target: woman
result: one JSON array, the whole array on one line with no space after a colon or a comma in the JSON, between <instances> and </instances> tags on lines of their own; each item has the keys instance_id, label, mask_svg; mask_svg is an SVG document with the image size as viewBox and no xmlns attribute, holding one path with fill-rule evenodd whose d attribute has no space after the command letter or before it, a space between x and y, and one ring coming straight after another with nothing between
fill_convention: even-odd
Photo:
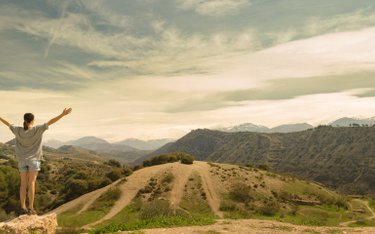
<instances>
[{"instance_id":1,"label":"woman","mask_svg":"<svg viewBox=\"0 0 375 234\"><path fill-rule=\"evenodd\" d=\"M42 125L34 126L34 115L30 113L26 113L24 116L24 120L23 127L17 127L0 117L0 121L9 127L15 136L15 151L21 178L20 192L21 210L20 214L36 214L34 207L35 183L38 173L41 169L42 151L42 139L43 133L47 130L49 126L55 123L63 117L71 113L72 109L65 108L61 114ZM29 209L26 208L26 190L28 187L28 193Z\"/></svg>"}]
</instances>

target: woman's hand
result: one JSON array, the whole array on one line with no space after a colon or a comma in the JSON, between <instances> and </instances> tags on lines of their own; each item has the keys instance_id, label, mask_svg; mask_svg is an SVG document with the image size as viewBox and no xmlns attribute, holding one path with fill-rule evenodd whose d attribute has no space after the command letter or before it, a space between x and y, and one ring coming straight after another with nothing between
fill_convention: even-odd
<instances>
[{"instance_id":1,"label":"woman's hand","mask_svg":"<svg viewBox=\"0 0 375 234\"><path fill-rule=\"evenodd\" d=\"M62 113L64 116L70 114L72 112L72 108L65 108Z\"/></svg>"},{"instance_id":2,"label":"woman's hand","mask_svg":"<svg viewBox=\"0 0 375 234\"><path fill-rule=\"evenodd\" d=\"M10 123L6 120L0 117L0 122L1 122L7 126L10 126Z\"/></svg>"},{"instance_id":3,"label":"woman's hand","mask_svg":"<svg viewBox=\"0 0 375 234\"><path fill-rule=\"evenodd\" d=\"M72 112L72 108L65 108L62 113L58 116L54 118L47 122L48 126L49 126L55 123L65 116L71 113Z\"/></svg>"}]
</instances>

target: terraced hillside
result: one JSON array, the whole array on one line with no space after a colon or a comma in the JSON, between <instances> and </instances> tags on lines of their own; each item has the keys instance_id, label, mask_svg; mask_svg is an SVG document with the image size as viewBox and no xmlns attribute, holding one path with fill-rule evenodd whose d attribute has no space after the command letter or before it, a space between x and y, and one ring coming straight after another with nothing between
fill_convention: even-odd
<instances>
[{"instance_id":1,"label":"terraced hillside","mask_svg":"<svg viewBox=\"0 0 375 234\"><path fill-rule=\"evenodd\" d=\"M118 181L100 190L96 190L70 202L52 211L58 214L59 225L61 229L73 233L81 229L91 230L90 233L102 233L160 227L186 226L197 225L211 225L220 219L257 219L274 220L301 225L318 226L361 225L371 225L375 223L370 219L374 216L367 200L354 200L344 197L317 184L303 181L292 177L250 167L195 161L192 165L185 165L177 162L144 168L136 171L125 180Z\"/></svg>"}]
</instances>

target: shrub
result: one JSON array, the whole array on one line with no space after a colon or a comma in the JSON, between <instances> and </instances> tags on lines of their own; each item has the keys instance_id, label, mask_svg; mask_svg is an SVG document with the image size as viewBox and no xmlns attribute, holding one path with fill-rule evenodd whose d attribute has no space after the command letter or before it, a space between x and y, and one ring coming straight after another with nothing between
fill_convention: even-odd
<instances>
[{"instance_id":1,"label":"shrub","mask_svg":"<svg viewBox=\"0 0 375 234\"><path fill-rule=\"evenodd\" d=\"M165 154L159 155L152 158L148 160L143 161L143 167L147 167L157 165L168 163L171 163L179 161L184 164L192 164L194 160L194 158L192 155L182 152L173 152L175 153Z\"/></svg>"},{"instance_id":2,"label":"shrub","mask_svg":"<svg viewBox=\"0 0 375 234\"><path fill-rule=\"evenodd\" d=\"M220 208L219 206L220 211L234 211L238 209L237 206L238 205L234 202L230 201L222 200L220 204Z\"/></svg>"},{"instance_id":3,"label":"shrub","mask_svg":"<svg viewBox=\"0 0 375 234\"><path fill-rule=\"evenodd\" d=\"M188 164L193 164L194 160L194 157L190 155L184 154L186 155L181 155L180 159L182 164L186 164L190 165Z\"/></svg>"},{"instance_id":4,"label":"shrub","mask_svg":"<svg viewBox=\"0 0 375 234\"><path fill-rule=\"evenodd\" d=\"M160 200L154 200L154 201L144 204L141 209L139 215L140 219L149 219L157 217L166 216L168 216L172 214L172 209L171 211L169 203L168 201Z\"/></svg>"},{"instance_id":5,"label":"shrub","mask_svg":"<svg viewBox=\"0 0 375 234\"><path fill-rule=\"evenodd\" d=\"M250 195L250 187L243 183L235 183L229 192L229 198L234 201L246 203L252 200L252 198Z\"/></svg>"},{"instance_id":6,"label":"shrub","mask_svg":"<svg viewBox=\"0 0 375 234\"><path fill-rule=\"evenodd\" d=\"M122 173L121 169L115 169L111 171L106 174L106 178L107 176L111 181L115 181L121 178L122 177Z\"/></svg>"},{"instance_id":7,"label":"shrub","mask_svg":"<svg viewBox=\"0 0 375 234\"><path fill-rule=\"evenodd\" d=\"M78 179L71 179L67 182L66 186L67 192L68 190L67 197L72 198L74 198L79 196L87 192L89 187L88 182L84 180Z\"/></svg>"},{"instance_id":8,"label":"shrub","mask_svg":"<svg viewBox=\"0 0 375 234\"><path fill-rule=\"evenodd\" d=\"M168 172L164 177L162 180L163 183L170 183L175 179L174 175L170 172Z\"/></svg>"},{"instance_id":9,"label":"shrub","mask_svg":"<svg viewBox=\"0 0 375 234\"><path fill-rule=\"evenodd\" d=\"M259 209L259 212L263 215L268 216L272 216L276 214L279 210L280 206L278 202L273 200L265 202Z\"/></svg>"},{"instance_id":10,"label":"shrub","mask_svg":"<svg viewBox=\"0 0 375 234\"><path fill-rule=\"evenodd\" d=\"M126 176L130 176L133 172L133 170L131 168L127 167L123 167L122 172L123 175Z\"/></svg>"},{"instance_id":11,"label":"shrub","mask_svg":"<svg viewBox=\"0 0 375 234\"><path fill-rule=\"evenodd\" d=\"M262 170L269 171L271 169L270 165L266 164L262 164L258 165L258 168Z\"/></svg>"},{"instance_id":12,"label":"shrub","mask_svg":"<svg viewBox=\"0 0 375 234\"><path fill-rule=\"evenodd\" d=\"M113 167L117 167L120 168L122 166L120 162L116 160L112 159L111 159L106 162L104 163L106 164Z\"/></svg>"}]
</instances>

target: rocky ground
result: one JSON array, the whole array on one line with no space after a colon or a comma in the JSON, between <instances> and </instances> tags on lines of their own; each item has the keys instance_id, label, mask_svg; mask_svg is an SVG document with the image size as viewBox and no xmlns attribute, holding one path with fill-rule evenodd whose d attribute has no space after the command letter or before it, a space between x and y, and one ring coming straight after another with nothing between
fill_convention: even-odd
<instances>
[{"instance_id":1,"label":"rocky ground","mask_svg":"<svg viewBox=\"0 0 375 234\"><path fill-rule=\"evenodd\" d=\"M197 226L174 228L161 228L144 230L134 233L141 234L227 234L231 233L242 234L299 234L305 233L320 234L332 233L337 234L375 234L375 228L358 228L336 227L314 227L294 225L273 221L249 219L243 220L223 220L218 220L217 224L205 226ZM124 234L130 234L135 232L121 232Z\"/></svg>"}]
</instances>

